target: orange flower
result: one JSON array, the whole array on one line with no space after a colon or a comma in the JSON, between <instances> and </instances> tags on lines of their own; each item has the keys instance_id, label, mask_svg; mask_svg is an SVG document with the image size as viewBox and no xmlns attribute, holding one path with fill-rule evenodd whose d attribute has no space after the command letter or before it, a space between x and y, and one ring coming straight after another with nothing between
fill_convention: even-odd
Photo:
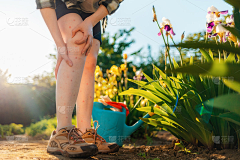
<instances>
[{"instance_id":1,"label":"orange flower","mask_svg":"<svg viewBox=\"0 0 240 160\"><path fill-rule=\"evenodd\" d=\"M128 57L126 53L124 53L123 56L124 59L126 60Z\"/></svg>"}]
</instances>

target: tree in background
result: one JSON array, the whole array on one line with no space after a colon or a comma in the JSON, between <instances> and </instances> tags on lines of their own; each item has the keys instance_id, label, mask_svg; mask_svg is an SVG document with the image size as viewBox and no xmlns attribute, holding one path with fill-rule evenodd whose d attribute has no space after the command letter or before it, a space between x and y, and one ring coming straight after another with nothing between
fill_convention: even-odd
<instances>
[{"instance_id":1,"label":"tree in background","mask_svg":"<svg viewBox=\"0 0 240 160\"><path fill-rule=\"evenodd\" d=\"M132 45L136 41L133 39L129 40L130 36L131 38L131 33L133 32L135 28L132 28L128 30L122 29L124 30L120 30L116 33L115 33L113 37L111 37L110 38L109 33L105 33L102 37L102 44L100 48L100 52L98 56L98 59L97 64L103 71L104 73L107 69L111 68L112 65L120 66L123 62L123 55L124 51ZM142 50L142 48L141 48L133 53L127 55L135 55L141 52ZM129 62L130 65L133 62Z\"/></svg>"}]
</instances>

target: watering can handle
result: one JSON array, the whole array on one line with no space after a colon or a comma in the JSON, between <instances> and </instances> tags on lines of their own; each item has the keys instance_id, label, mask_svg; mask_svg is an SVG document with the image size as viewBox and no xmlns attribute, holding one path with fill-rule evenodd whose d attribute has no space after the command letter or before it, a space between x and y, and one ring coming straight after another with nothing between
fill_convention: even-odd
<instances>
[{"instance_id":1,"label":"watering can handle","mask_svg":"<svg viewBox=\"0 0 240 160\"><path fill-rule=\"evenodd\" d=\"M114 102L109 102L111 101L107 102L106 103L111 106L121 110L124 109L126 110L126 117L127 117L129 113L129 109L127 107L124 103Z\"/></svg>"}]
</instances>

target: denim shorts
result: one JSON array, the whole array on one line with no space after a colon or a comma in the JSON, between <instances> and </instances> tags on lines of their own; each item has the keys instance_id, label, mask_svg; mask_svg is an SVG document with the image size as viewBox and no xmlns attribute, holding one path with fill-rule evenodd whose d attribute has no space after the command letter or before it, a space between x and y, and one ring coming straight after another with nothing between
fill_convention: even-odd
<instances>
[{"instance_id":1,"label":"denim shorts","mask_svg":"<svg viewBox=\"0 0 240 160\"><path fill-rule=\"evenodd\" d=\"M68 9L64 2L61 0L56 0L56 9L55 9L57 17L57 20L63 16L69 13L75 13L79 15L82 19L83 20L84 20L88 17L92 15L94 13L86 13L80 10L76 9ZM93 28L93 37L101 42L99 43L102 44L101 33L101 26L99 21Z\"/></svg>"}]
</instances>

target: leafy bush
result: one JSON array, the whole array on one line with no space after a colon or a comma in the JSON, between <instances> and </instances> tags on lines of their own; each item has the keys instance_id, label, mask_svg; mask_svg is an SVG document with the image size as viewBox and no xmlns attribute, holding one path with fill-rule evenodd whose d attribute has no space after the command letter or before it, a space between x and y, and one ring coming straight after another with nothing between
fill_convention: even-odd
<instances>
[{"instance_id":1,"label":"leafy bush","mask_svg":"<svg viewBox=\"0 0 240 160\"><path fill-rule=\"evenodd\" d=\"M163 23L159 24L156 15L155 9L153 7L154 19L158 24L160 31L159 36L162 35L166 49L165 59L169 58L170 70L165 69L166 73L153 65L153 78L150 78L148 75L144 74L148 81L146 82L131 80L130 81L139 85L142 88L125 91L119 95L136 95L145 97L150 101L156 104L156 108L151 105L137 109L146 112L154 112L156 116L142 120L151 125L162 128L170 132L177 137L185 141L196 145L201 144L211 149L214 147L223 148L233 148L238 141L238 146L240 147L239 139L240 135L238 131L239 130L240 114L236 111L239 95L229 93L240 92L239 87L240 81L239 74L235 74L240 70L239 59L239 48L234 47L239 44L240 34L239 8L235 6L234 13L235 23L239 28L225 27L219 22L225 32L215 31L220 33L210 33L213 35L218 35L220 39L220 43L215 44L211 42L194 42L182 43L173 46L179 51L181 61L180 65L171 58L170 53L169 36L174 44L172 35L175 35L169 19L163 18ZM182 53L181 48L193 48L191 49L201 48L202 57L201 64L193 63L193 59L191 56L190 64L183 65ZM225 41L225 35L229 32L230 34L229 38L230 44L220 44ZM215 62L213 55L212 50L219 52L219 58ZM162 32L166 29L166 37ZM215 137L219 138L217 143ZM225 136L228 139L222 140ZM205 49L210 49L208 53ZM230 142L229 135L232 138ZM167 75L167 73L171 74L171 76ZM216 98L214 98L220 96L222 97Z\"/></svg>"},{"instance_id":2,"label":"leafy bush","mask_svg":"<svg viewBox=\"0 0 240 160\"><path fill-rule=\"evenodd\" d=\"M18 124L12 123L9 125L0 125L0 133L2 137L7 136L14 135L23 134L24 132L23 126L22 124Z\"/></svg>"},{"instance_id":3,"label":"leafy bush","mask_svg":"<svg viewBox=\"0 0 240 160\"><path fill-rule=\"evenodd\" d=\"M39 134L43 134L47 136L50 136L53 130L55 130L57 126L57 117L53 117L55 118L46 119L42 119L41 121L34 123L33 123L28 127L26 127L25 133L30 136L34 136L33 137ZM76 125L76 116L74 116L72 120L72 124L75 125Z\"/></svg>"}]
</instances>

